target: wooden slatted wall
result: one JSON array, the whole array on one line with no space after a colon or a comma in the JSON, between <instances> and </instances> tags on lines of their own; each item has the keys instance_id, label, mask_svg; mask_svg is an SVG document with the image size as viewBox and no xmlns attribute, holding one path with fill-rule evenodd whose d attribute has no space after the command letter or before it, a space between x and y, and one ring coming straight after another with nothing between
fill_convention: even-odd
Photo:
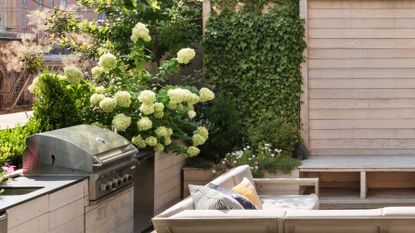
<instances>
[{"instance_id":1,"label":"wooden slatted wall","mask_svg":"<svg viewBox=\"0 0 415 233\"><path fill-rule=\"evenodd\" d=\"M415 154L415 0L308 0L307 5L307 35L308 49L307 53L308 79L308 142L312 155L380 155Z\"/></svg>"}]
</instances>

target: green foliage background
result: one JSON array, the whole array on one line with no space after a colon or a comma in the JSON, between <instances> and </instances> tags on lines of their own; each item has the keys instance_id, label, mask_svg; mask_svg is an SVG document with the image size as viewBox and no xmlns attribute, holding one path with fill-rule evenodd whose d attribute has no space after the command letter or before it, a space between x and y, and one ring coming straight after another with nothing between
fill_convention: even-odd
<instances>
[{"instance_id":1,"label":"green foliage background","mask_svg":"<svg viewBox=\"0 0 415 233\"><path fill-rule=\"evenodd\" d=\"M271 112L276 117L300 129L300 102L302 78L300 70L300 65L303 60L303 51L305 47L303 22L299 17L298 2L280 2L267 14L261 14L259 9L263 7L264 1L257 1L258 5L252 4L237 12L225 10L219 15L210 18L208 25L204 43L206 74L209 81L216 85L216 90L226 94L229 100L233 102L241 114L242 129L246 133L250 127L255 126L263 115ZM229 9L239 1L233 0L219 1Z\"/></svg>"}]
</instances>

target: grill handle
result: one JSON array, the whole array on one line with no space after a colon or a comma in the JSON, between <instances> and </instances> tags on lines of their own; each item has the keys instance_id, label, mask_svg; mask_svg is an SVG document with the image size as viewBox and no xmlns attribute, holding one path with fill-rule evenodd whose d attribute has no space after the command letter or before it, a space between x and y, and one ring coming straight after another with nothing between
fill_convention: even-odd
<instances>
[{"instance_id":1,"label":"grill handle","mask_svg":"<svg viewBox=\"0 0 415 233\"><path fill-rule=\"evenodd\" d=\"M97 157L96 156L92 156L92 157L94 160L93 164L91 165L94 167L102 167L103 166L103 162L101 160L97 159Z\"/></svg>"},{"instance_id":2,"label":"grill handle","mask_svg":"<svg viewBox=\"0 0 415 233\"><path fill-rule=\"evenodd\" d=\"M119 159L120 158L128 156L136 153L136 151L127 151L129 152L122 153L104 160L103 161L99 159L95 156L93 156L94 162L92 165L94 167L101 167L106 163L110 163L114 161Z\"/></svg>"}]
</instances>

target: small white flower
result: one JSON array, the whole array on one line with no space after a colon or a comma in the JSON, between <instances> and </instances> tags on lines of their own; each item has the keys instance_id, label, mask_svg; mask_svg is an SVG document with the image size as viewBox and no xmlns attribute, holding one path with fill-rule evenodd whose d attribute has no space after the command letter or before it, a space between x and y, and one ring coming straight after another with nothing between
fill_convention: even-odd
<instances>
[{"instance_id":1,"label":"small white flower","mask_svg":"<svg viewBox=\"0 0 415 233\"><path fill-rule=\"evenodd\" d=\"M212 171L213 175L214 174L217 172L214 168Z\"/></svg>"},{"instance_id":2,"label":"small white flower","mask_svg":"<svg viewBox=\"0 0 415 233\"><path fill-rule=\"evenodd\" d=\"M273 157L276 155L273 153L270 155Z\"/></svg>"},{"instance_id":3,"label":"small white flower","mask_svg":"<svg viewBox=\"0 0 415 233\"><path fill-rule=\"evenodd\" d=\"M224 161L222 161L222 164L226 164L226 162Z\"/></svg>"},{"instance_id":4,"label":"small white flower","mask_svg":"<svg viewBox=\"0 0 415 233\"><path fill-rule=\"evenodd\" d=\"M233 161L234 164L238 163L236 162L238 161Z\"/></svg>"},{"instance_id":5,"label":"small white flower","mask_svg":"<svg viewBox=\"0 0 415 233\"><path fill-rule=\"evenodd\" d=\"M249 149L250 149L250 146L245 147Z\"/></svg>"},{"instance_id":6,"label":"small white flower","mask_svg":"<svg viewBox=\"0 0 415 233\"><path fill-rule=\"evenodd\" d=\"M255 166L256 171L258 168L258 166Z\"/></svg>"}]
</instances>

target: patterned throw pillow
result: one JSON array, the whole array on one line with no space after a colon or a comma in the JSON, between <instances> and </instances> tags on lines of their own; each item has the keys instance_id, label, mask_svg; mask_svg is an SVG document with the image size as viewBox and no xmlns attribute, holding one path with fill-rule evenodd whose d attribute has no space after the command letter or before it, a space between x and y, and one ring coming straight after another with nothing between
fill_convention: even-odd
<instances>
[{"instance_id":1,"label":"patterned throw pillow","mask_svg":"<svg viewBox=\"0 0 415 233\"><path fill-rule=\"evenodd\" d=\"M255 188L246 177L244 177L241 183L232 188L232 191L236 192L244 196L248 199L253 203L255 204L255 205L258 209L262 209L262 203L259 197L258 196Z\"/></svg>"},{"instance_id":2,"label":"patterned throw pillow","mask_svg":"<svg viewBox=\"0 0 415 233\"><path fill-rule=\"evenodd\" d=\"M221 192L205 186L189 185L189 189L193 202L194 206L196 210L221 210L240 209L244 208L236 200L225 194Z\"/></svg>"},{"instance_id":3,"label":"patterned throw pillow","mask_svg":"<svg viewBox=\"0 0 415 233\"><path fill-rule=\"evenodd\" d=\"M231 190L224 188L220 186L217 186L216 190L220 191L236 200L237 201L241 204L244 209L257 209L255 205L248 199L242 195Z\"/></svg>"}]
</instances>

